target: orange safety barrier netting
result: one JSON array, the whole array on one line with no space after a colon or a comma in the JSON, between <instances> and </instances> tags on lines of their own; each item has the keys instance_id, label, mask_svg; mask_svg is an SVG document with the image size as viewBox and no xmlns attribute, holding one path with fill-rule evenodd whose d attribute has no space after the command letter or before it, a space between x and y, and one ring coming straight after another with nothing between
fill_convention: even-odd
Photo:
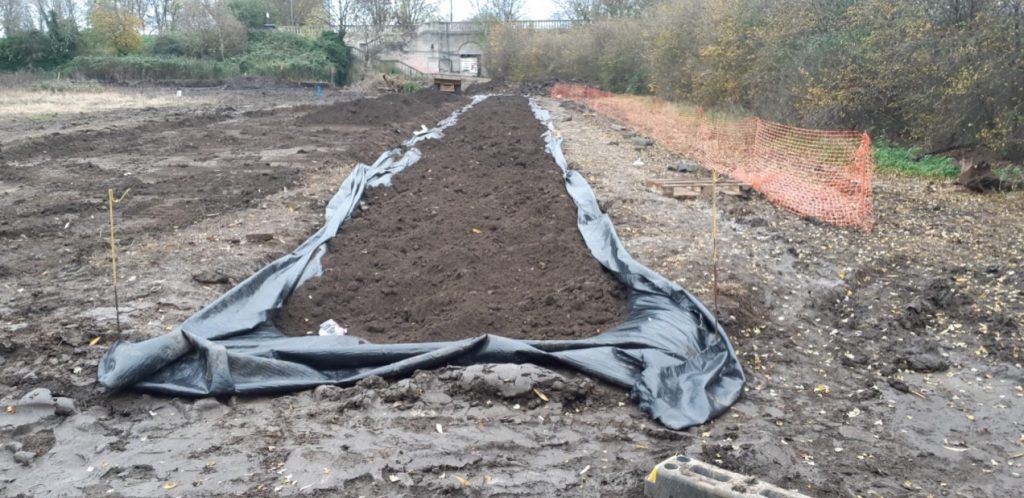
<instances>
[{"instance_id":1,"label":"orange safety barrier netting","mask_svg":"<svg viewBox=\"0 0 1024 498\"><path fill-rule=\"evenodd\" d=\"M709 115L700 108L680 106L651 97L618 95L581 85L555 84L551 93L553 98L574 100L585 104L600 113L630 126L656 140L668 149L697 160L703 165L751 186L777 206L839 226L854 226L870 232L872 225L872 177L874 168L870 137L865 133L853 131L824 131L798 128L760 119Z\"/></svg>"}]
</instances>

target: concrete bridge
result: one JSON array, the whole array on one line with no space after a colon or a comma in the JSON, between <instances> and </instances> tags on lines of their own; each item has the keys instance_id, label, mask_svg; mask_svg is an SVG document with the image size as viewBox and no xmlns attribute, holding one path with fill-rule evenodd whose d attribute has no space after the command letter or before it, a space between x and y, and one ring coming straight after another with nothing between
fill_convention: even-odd
<instances>
[{"instance_id":1,"label":"concrete bridge","mask_svg":"<svg viewBox=\"0 0 1024 498\"><path fill-rule=\"evenodd\" d=\"M356 55L385 64L396 70L412 75L440 75L487 76L487 68L483 65L486 33L492 24L468 21L464 22L432 22L414 26L387 26L383 28L361 25L345 26L346 42L353 48ZM576 21L558 20L540 21L511 21L503 24L518 29L541 30L566 30L575 25ZM279 30L311 37L317 36L324 31L337 31L337 27L321 26L278 26Z\"/></svg>"}]
</instances>

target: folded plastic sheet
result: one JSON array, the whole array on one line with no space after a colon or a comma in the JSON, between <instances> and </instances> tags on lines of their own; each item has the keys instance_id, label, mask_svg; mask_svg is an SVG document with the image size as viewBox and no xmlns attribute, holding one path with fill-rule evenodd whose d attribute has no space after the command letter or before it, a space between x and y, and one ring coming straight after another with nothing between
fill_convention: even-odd
<instances>
[{"instance_id":1,"label":"folded plastic sheet","mask_svg":"<svg viewBox=\"0 0 1024 498\"><path fill-rule=\"evenodd\" d=\"M421 152L412 146L425 139L443 139L443 131L484 97L480 97L433 128L406 141L403 149L388 150L371 165L357 165L327 206L324 226L292 252L267 265L165 335L137 343L115 343L100 361L98 379L108 389L197 397L218 395L283 393L328 384L347 386L371 376L392 378L410 375L417 370L478 363L531 363L568 367L627 389L640 408L669 428L679 429L704 423L722 413L739 398L745 378L740 364L726 336L712 314L690 293L633 259L621 243L608 216L600 210L595 195L583 176L567 167L559 139L553 134L548 113L531 102L535 117L549 127L544 136L548 153L563 173L566 190L577 206L579 232L594 257L630 290L628 319L600 335L581 340L516 340L490 334L458 341L426 343L372 344L353 336L286 336L274 326L271 319L298 286L322 273L320 262L328 243L357 208L365 188L389 185L390 178L418 161Z\"/></svg>"}]
</instances>

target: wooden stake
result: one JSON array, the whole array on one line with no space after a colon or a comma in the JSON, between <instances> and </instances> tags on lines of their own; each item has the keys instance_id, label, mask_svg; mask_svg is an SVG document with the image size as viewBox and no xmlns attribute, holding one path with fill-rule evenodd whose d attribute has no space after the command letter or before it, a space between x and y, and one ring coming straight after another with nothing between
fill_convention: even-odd
<instances>
[{"instance_id":1,"label":"wooden stake","mask_svg":"<svg viewBox=\"0 0 1024 498\"><path fill-rule=\"evenodd\" d=\"M718 174L717 170L712 169L712 209L711 218L712 226L711 230L712 242L712 269L713 291L713 306L717 322L719 313L718 298L719 293L718 282L718 262L717 239L718 212L717 207L717 194Z\"/></svg>"},{"instance_id":2,"label":"wooden stake","mask_svg":"<svg viewBox=\"0 0 1024 498\"><path fill-rule=\"evenodd\" d=\"M117 331L120 335L121 331L119 317L119 305L117 285L117 259L114 216L114 206L115 202L113 189L108 189L108 207L110 231L111 263L112 261L112 283L114 296L115 318Z\"/></svg>"}]
</instances>

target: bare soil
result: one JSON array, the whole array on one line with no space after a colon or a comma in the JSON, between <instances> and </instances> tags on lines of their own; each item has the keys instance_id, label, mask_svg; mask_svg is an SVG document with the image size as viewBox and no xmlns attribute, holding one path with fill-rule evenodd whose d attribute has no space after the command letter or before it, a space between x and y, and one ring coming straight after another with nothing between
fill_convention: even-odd
<instances>
[{"instance_id":1,"label":"bare soil","mask_svg":"<svg viewBox=\"0 0 1024 498\"><path fill-rule=\"evenodd\" d=\"M148 100L130 93L116 110L30 115L0 121L0 210L6 250L0 256L0 407L0 496L248 496L289 495L346 496L501 495L636 496L653 458L671 456L680 437L655 425L628 401L627 394L577 375L528 366L497 365L426 372L399 382L370 381L350 389L327 388L278 397L190 400L105 392L96 382L96 363L114 340L137 341L163 334L259 267L287 252L319 227L326 203L358 160L366 162L461 106L462 100L443 103L376 125L297 125L318 104L313 92L257 89L205 89L202 98L186 96L172 106L143 110ZM6 422L28 414L6 408L37 387L76 400L77 414L44 416L27 423ZM120 333L115 325L110 275L106 197L107 188L115 188L119 255ZM138 89L102 87L107 99ZM331 99L349 102L360 95L331 92Z\"/></svg>"},{"instance_id":2,"label":"bare soil","mask_svg":"<svg viewBox=\"0 0 1024 498\"><path fill-rule=\"evenodd\" d=\"M680 446L689 455L815 496L1004 496L1023 485L1024 464L1024 233L1020 230L1024 206L1022 193L979 195L951 182L883 175L874 181L876 224L873 234L839 229L776 208L760 197L720 196L718 315L743 361L748 380L744 397L724 416L692 432L695 437ZM636 133L582 107L544 99L557 121L571 165L587 175L633 256L695 292L706 304L716 305L711 282L711 198L679 201L644 190L645 179L708 177L706 169L684 174L668 170L682 159L659 147L637 147Z\"/></svg>"},{"instance_id":3,"label":"bare soil","mask_svg":"<svg viewBox=\"0 0 1024 498\"><path fill-rule=\"evenodd\" d=\"M423 143L423 159L394 179L393 186L368 190L358 217L344 224L343 235L330 242L323 275L297 289L278 317L278 324L290 335L314 334L321 323L332 318L352 334L374 342L423 342L462 339L488 333L525 339L588 338L625 320L625 289L592 258L579 233L575 206L564 187L561 172L544 149L543 126L536 120L524 97L491 97L463 114L442 140Z\"/></svg>"},{"instance_id":4,"label":"bare soil","mask_svg":"<svg viewBox=\"0 0 1024 498\"><path fill-rule=\"evenodd\" d=\"M188 90L182 99L148 108L161 89L103 88L103 101L124 98L115 105L25 115L0 109L0 216L5 250L0 254L0 408L0 495L7 496L602 496L637 496L653 463L681 452L815 496L1012 496L1022 483L1024 372L1021 365L1024 274L1024 193L977 195L951 183L883 175L875 181L876 230L870 235L836 229L776 209L759 197L721 199L719 313L750 378L745 395L730 411L708 425L678 432L657 427L628 401L625 393L576 375L529 366L492 365L429 371L393 383L372 379L350 389L326 388L270 398L182 399L106 393L96 383L96 362L114 339L140 340L162 334L260 266L289 251L318 227L327 201L358 159L365 162L451 111L440 109L380 125L295 124L318 103L313 92L272 88ZM710 306L710 200L676 201L643 190L643 179L664 176L678 158L656 146L639 148L602 117L543 101L554 113L571 165L587 175L633 257L692 290ZM76 400L78 413L12 426L6 406L40 386ZM122 331L115 329L109 274L105 190L132 188L117 206ZM352 100L359 95L331 92L327 100ZM32 456L26 464L15 461L16 447Z\"/></svg>"},{"instance_id":5,"label":"bare soil","mask_svg":"<svg viewBox=\"0 0 1024 498\"><path fill-rule=\"evenodd\" d=\"M384 125L404 120L404 116L415 116L430 112L445 104L467 103L466 99L459 94L442 92L426 89L411 94L391 93L376 98L342 102L320 107L298 119L297 124L304 125Z\"/></svg>"}]
</instances>

